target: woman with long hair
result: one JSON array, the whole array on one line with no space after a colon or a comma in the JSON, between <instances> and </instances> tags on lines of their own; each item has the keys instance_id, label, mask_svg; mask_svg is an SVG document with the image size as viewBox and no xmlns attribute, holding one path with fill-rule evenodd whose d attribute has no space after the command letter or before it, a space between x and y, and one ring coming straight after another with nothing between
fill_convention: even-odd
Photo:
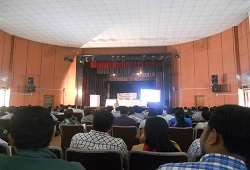
<instances>
[{"instance_id":1,"label":"woman with long hair","mask_svg":"<svg viewBox=\"0 0 250 170\"><path fill-rule=\"evenodd\" d=\"M184 118L185 116L185 115L184 111L180 109L181 110L177 110L175 113L176 123L174 126L175 127L186 127L186 123Z\"/></svg>"},{"instance_id":2,"label":"woman with long hair","mask_svg":"<svg viewBox=\"0 0 250 170\"><path fill-rule=\"evenodd\" d=\"M165 119L164 119L160 117L151 117L153 118L148 118L145 125L143 134L144 142L143 144L140 144L132 148L134 149L131 150L142 150L146 151L163 152L180 152L181 150L177 143L173 141L170 140L170 138L168 130L168 125Z\"/></svg>"}]
</instances>

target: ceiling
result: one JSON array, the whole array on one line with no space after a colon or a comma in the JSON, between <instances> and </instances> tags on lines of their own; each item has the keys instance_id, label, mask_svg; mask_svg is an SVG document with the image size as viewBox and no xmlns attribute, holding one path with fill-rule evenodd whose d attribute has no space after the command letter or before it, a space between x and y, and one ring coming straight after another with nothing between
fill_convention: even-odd
<instances>
[{"instance_id":1,"label":"ceiling","mask_svg":"<svg viewBox=\"0 0 250 170\"><path fill-rule=\"evenodd\" d=\"M87 48L104 47L131 47L154 46L163 46L184 43L210 36L240 24L247 17L250 10L250 0L0 0L0 29L12 35L44 43L62 46Z\"/></svg>"}]
</instances>

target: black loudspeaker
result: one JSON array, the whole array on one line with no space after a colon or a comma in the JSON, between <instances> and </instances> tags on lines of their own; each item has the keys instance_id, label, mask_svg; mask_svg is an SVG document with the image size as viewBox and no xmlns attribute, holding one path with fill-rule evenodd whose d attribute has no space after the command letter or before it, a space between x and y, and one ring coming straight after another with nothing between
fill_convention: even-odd
<instances>
[{"instance_id":1,"label":"black loudspeaker","mask_svg":"<svg viewBox=\"0 0 250 170\"><path fill-rule=\"evenodd\" d=\"M27 92L35 92L36 90L36 86L32 85L28 85Z\"/></svg>"},{"instance_id":2,"label":"black loudspeaker","mask_svg":"<svg viewBox=\"0 0 250 170\"><path fill-rule=\"evenodd\" d=\"M212 79L211 77L212 81L212 84L216 84L214 83L218 84L218 75L212 75Z\"/></svg>"},{"instance_id":3,"label":"black loudspeaker","mask_svg":"<svg viewBox=\"0 0 250 170\"><path fill-rule=\"evenodd\" d=\"M220 92L220 85L216 83L212 85L212 92Z\"/></svg>"},{"instance_id":4,"label":"black loudspeaker","mask_svg":"<svg viewBox=\"0 0 250 170\"><path fill-rule=\"evenodd\" d=\"M28 86L32 85L33 87L34 83L34 77L28 77Z\"/></svg>"}]
</instances>

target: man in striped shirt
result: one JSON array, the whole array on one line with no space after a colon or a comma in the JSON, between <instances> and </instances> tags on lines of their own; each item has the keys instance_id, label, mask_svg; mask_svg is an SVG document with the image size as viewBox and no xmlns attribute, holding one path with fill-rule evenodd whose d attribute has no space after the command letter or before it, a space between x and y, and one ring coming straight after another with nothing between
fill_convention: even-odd
<instances>
[{"instance_id":1,"label":"man in striped shirt","mask_svg":"<svg viewBox=\"0 0 250 170\"><path fill-rule=\"evenodd\" d=\"M199 162L177 163L164 164L159 167L160 170L175 169L234 169L247 170L247 167L245 163L246 159L250 156L250 147L249 143L250 137L250 108L243 107L235 105L224 105L217 108L211 116L207 126L201 136L200 141L201 151L204 156L200 160Z\"/></svg>"}]
</instances>

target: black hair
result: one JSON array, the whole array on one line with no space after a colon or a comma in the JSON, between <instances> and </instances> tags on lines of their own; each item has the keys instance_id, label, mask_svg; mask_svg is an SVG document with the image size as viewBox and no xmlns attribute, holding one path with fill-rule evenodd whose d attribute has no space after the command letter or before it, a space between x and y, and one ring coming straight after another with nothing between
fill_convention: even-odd
<instances>
[{"instance_id":1,"label":"black hair","mask_svg":"<svg viewBox=\"0 0 250 170\"><path fill-rule=\"evenodd\" d=\"M114 119L113 114L110 112L103 110L101 110L96 112L93 118L93 127L96 131L107 132L112 125L113 125Z\"/></svg>"},{"instance_id":2,"label":"black hair","mask_svg":"<svg viewBox=\"0 0 250 170\"><path fill-rule=\"evenodd\" d=\"M124 106L119 106L120 114L128 114L128 110L129 112L128 107Z\"/></svg>"},{"instance_id":3,"label":"black hair","mask_svg":"<svg viewBox=\"0 0 250 170\"><path fill-rule=\"evenodd\" d=\"M149 108L148 117L156 117L158 114L156 108Z\"/></svg>"},{"instance_id":4,"label":"black hair","mask_svg":"<svg viewBox=\"0 0 250 170\"><path fill-rule=\"evenodd\" d=\"M92 112L91 108L85 108L84 111L84 116L89 115L93 114L92 113Z\"/></svg>"},{"instance_id":5,"label":"black hair","mask_svg":"<svg viewBox=\"0 0 250 170\"><path fill-rule=\"evenodd\" d=\"M25 107L20 109L16 111L11 120L10 128L10 132L12 137L14 141L14 145L15 145L17 149L34 149L34 150L47 147L50 143L54 128L54 123L52 118L48 110L40 106L32 106L30 107Z\"/></svg>"},{"instance_id":6,"label":"black hair","mask_svg":"<svg viewBox=\"0 0 250 170\"><path fill-rule=\"evenodd\" d=\"M64 115L66 119L67 119L71 118L73 114L73 110L72 109L68 109L64 111Z\"/></svg>"},{"instance_id":7,"label":"black hair","mask_svg":"<svg viewBox=\"0 0 250 170\"><path fill-rule=\"evenodd\" d=\"M216 108L214 112L212 113L210 118L208 124L209 129L216 129L217 132L222 135L223 141L224 141L224 145L228 152L237 154L241 155L245 157L249 157L250 155L250 147L249 143L250 139L250 108L248 108L236 105L224 105Z\"/></svg>"},{"instance_id":8,"label":"black hair","mask_svg":"<svg viewBox=\"0 0 250 170\"><path fill-rule=\"evenodd\" d=\"M134 108L133 107L129 107L128 110L128 117L130 115L134 115L135 113Z\"/></svg>"},{"instance_id":9,"label":"black hair","mask_svg":"<svg viewBox=\"0 0 250 170\"><path fill-rule=\"evenodd\" d=\"M186 123L184 118L185 116L185 112L182 110L177 110L175 113L176 123L175 127L186 127Z\"/></svg>"},{"instance_id":10,"label":"black hair","mask_svg":"<svg viewBox=\"0 0 250 170\"><path fill-rule=\"evenodd\" d=\"M201 115L204 120L207 121L210 119L211 113L210 111L202 111Z\"/></svg>"},{"instance_id":11,"label":"black hair","mask_svg":"<svg viewBox=\"0 0 250 170\"><path fill-rule=\"evenodd\" d=\"M170 137L168 129L168 124L165 119L164 119L160 117L154 117L146 119L146 123L144 128L145 140L145 144L149 146L151 152L152 151L155 149L158 152L177 152L179 151L175 148L170 140Z\"/></svg>"}]
</instances>

